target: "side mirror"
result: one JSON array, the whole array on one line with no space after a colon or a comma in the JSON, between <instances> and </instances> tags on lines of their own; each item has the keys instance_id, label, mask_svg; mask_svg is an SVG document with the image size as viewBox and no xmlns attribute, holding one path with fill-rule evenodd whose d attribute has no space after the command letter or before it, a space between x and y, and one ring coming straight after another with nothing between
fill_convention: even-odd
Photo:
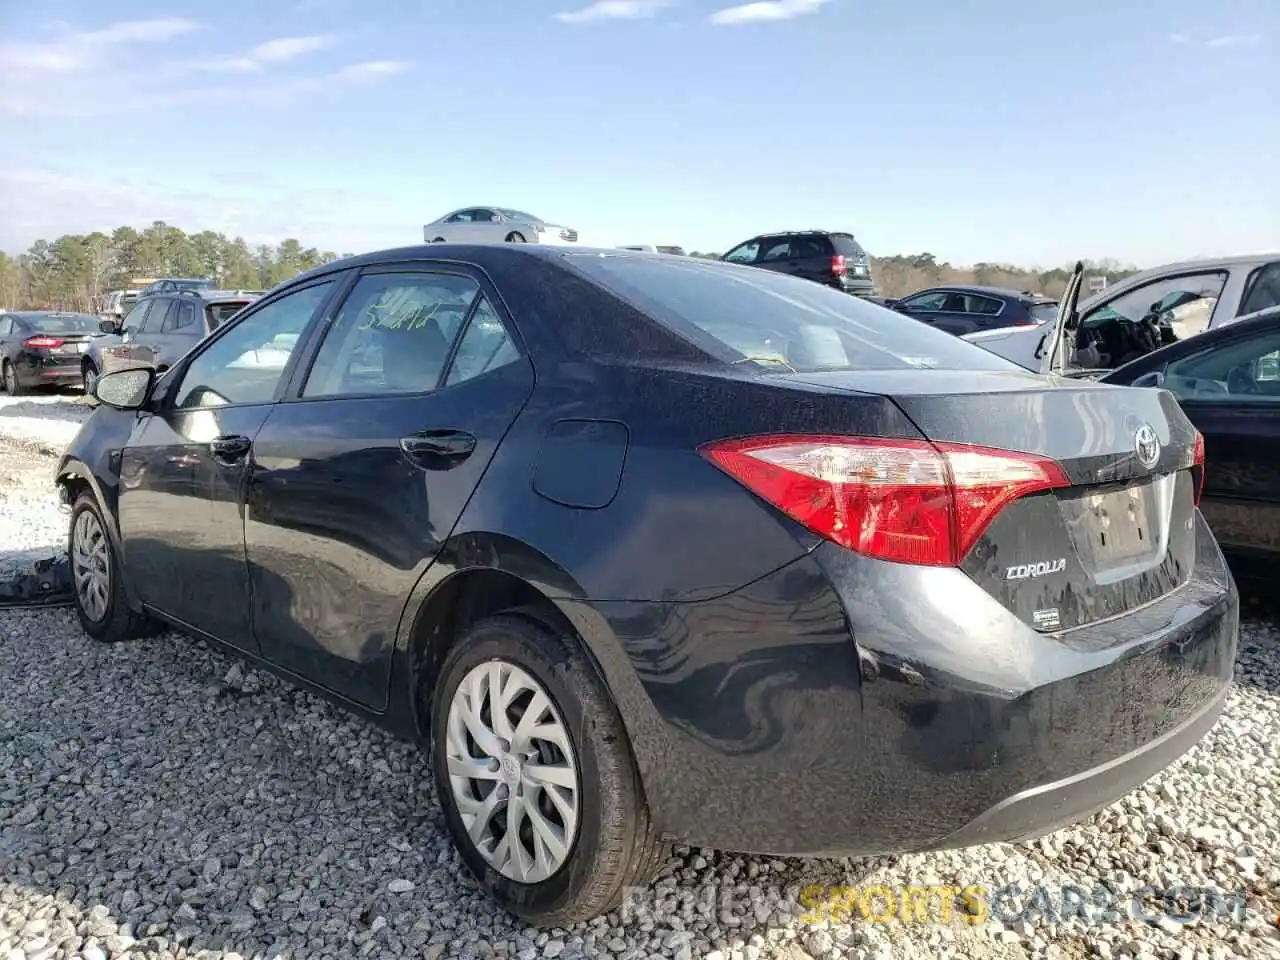
<instances>
[{"instance_id":1,"label":"side mirror","mask_svg":"<svg viewBox=\"0 0 1280 960\"><path fill-rule=\"evenodd\" d=\"M1164 375L1162 371L1161 370L1151 371L1136 378L1130 384L1131 387L1147 388L1157 388L1162 386L1164 381Z\"/></svg>"},{"instance_id":2,"label":"side mirror","mask_svg":"<svg viewBox=\"0 0 1280 960\"><path fill-rule=\"evenodd\" d=\"M121 370L101 375L94 384L94 395L103 404L121 410L136 410L142 408L148 401L156 376L155 371L148 367L140 367Z\"/></svg>"},{"instance_id":3,"label":"side mirror","mask_svg":"<svg viewBox=\"0 0 1280 960\"><path fill-rule=\"evenodd\" d=\"M111 334L115 332L116 326L114 322L110 320L102 320L99 324L99 331L105 334Z\"/></svg>"}]
</instances>

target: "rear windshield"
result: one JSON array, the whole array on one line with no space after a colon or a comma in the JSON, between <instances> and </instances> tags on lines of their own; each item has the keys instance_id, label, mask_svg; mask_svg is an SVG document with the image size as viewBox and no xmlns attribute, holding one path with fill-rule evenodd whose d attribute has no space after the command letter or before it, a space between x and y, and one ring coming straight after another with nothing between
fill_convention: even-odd
<instances>
[{"instance_id":1,"label":"rear windshield","mask_svg":"<svg viewBox=\"0 0 1280 960\"><path fill-rule=\"evenodd\" d=\"M1032 319L1039 323L1051 322L1055 320L1059 309L1059 304L1052 302L1041 302L1030 304L1029 313Z\"/></svg>"},{"instance_id":2,"label":"rear windshield","mask_svg":"<svg viewBox=\"0 0 1280 960\"><path fill-rule=\"evenodd\" d=\"M831 234L830 239L837 253L851 258L858 257L866 257L866 252L852 236L845 234Z\"/></svg>"},{"instance_id":3,"label":"rear windshield","mask_svg":"<svg viewBox=\"0 0 1280 960\"><path fill-rule=\"evenodd\" d=\"M41 333L52 334L95 333L100 332L100 319L93 316L71 314L71 315L46 314L27 318L28 322L33 329Z\"/></svg>"},{"instance_id":4,"label":"rear windshield","mask_svg":"<svg viewBox=\"0 0 1280 960\"><path fill-rule=\"evenodd\" d=\"M209 321L209 325L211 332L254 301L246 300L244 301L225 301L209 305L207 309Z\"/></svg>"},{"instance_id":5,"label":"rear windshield","mask_svg":"<svg viewBox=\"0 0 1280 960\"><path fill-rule=\"evenodd\" d=\"M711 261L642 258L623 255L567 255L565 261L616 296L642 310L678 334L728 363L754 362L762 366L805 372L920 368L997 371L1022 369L1001 357L915 319L818 283L758 269Z\"/></svg>"}]
</instances>

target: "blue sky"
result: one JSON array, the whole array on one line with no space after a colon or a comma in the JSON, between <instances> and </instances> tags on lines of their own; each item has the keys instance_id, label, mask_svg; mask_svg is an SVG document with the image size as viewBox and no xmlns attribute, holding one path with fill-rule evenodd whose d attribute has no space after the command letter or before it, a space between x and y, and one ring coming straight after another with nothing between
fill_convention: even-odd
<instances>
[{"instance_id":1,"label":"blue sky","mask_svg":"<svg viewBox=\"0 0 1280 960\"><path fill-rule=\"evenodd\" d=\"M0 13L0 238L0 248L14 252L38 237L164 219L190 230L213 228L261 242L290 236L340 252L417 242L422 224L460 205L511 205L580 229L584 241L606 244L649 242L719 250L762 230L816 227L852 230L872 253L929 252L961 264L990 259L1047 267L1079 257L1111 257L1144 265L1187 257L1280 248L1280 126L1274 122L1280 79L1280 5L1273 0L1105 2L782 0L736 6L729 0L527 0L5 0Z\"/></svg>"}]
</instances>

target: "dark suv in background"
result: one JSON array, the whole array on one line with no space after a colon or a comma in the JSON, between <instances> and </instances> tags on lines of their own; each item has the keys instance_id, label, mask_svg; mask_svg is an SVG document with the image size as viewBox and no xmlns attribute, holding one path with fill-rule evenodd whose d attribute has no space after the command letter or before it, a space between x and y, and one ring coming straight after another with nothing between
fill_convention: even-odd
<instances>
[{"instance_id":1,"label":"dark suv in background","mask_svg":"<svg viewBox=\"0 0 1280 960\"><path fill-rule=\"evenodd\" d=\"M874 292L868 254L850 233L820 230L809 230L759 235L734 247L721 257L723 261L754 266L815 281L860 296L871 296Z\"/></svg>"},{"instance_id":2,"label":"dark suv in background","mask_svg":"<svg viewBox=\"0 0 1280 960\"><path fill-rule=\"evenodd\" d=\"M91 343L80 362L85 391L91 394L99 374L126 366L153 365L160 374L212 331L262 295L262 291L186 289L174 292L142 297L125 318L119 335L101 337Z\"/></svg>"}]
</instances>

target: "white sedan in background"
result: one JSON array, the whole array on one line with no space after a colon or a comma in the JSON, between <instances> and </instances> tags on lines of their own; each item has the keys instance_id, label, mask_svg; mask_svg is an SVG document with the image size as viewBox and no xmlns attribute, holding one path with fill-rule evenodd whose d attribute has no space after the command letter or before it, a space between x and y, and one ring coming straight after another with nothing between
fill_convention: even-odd
<instances>
[{"instance_id":1,"label":"white sedan in background","mask_svg":"<svg viewBox=\"0 0 1280 960\"><path fill-rule=\"evenodd\" d=\"M471 207L454 211L424 226L424 240L428 242L504 242L558 244L578 242L578 233L575 229L549 223L530 214L509 208L495 207Z\"/></svg>"}]
</instances>

